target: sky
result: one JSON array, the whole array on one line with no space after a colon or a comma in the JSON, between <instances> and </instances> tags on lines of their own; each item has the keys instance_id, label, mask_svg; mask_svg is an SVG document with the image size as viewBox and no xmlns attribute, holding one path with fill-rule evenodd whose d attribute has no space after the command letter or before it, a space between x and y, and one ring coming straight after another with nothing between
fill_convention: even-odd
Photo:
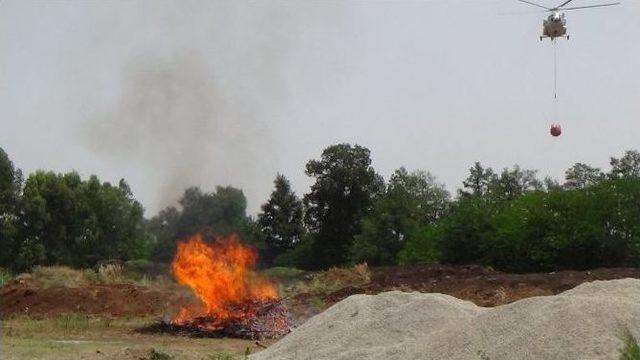
<instances>
[{"instance_id":1,"label":"sky","mask_svg":"<svg viewBox=\"0 0 640 360\"><path fill-rule=\"evenodd\" d=\"M287 175L299 196L307 192L313 180L303 174L306 161L319 158L323 148L336 143L360 144L370 149L374 168L386 178L401 165L410 170L428 170L454 193L476 160L497 170L517 164L560 180L573 163L582 162L608 170L609 156L621 156L627 149L640 149L640 0L622 0L622 6L566 13L571 40L558 40L558 103L553 100L553 44L538 39L545 14L515 0L376 1L372 0L248 1L50 1L0 0L0 145L26 174L39 169L97 175L104 181L127 180L149 216L178 199L186 187L195 185L212 192L218 184L240 187L247 197L249 212L255 215L271 191L276 173ZM549 136L549 125L561 123L564 133L559 139ZM576 6L599 3L591 0L573 0ZM558 5L550 0L538 0L546 6Z\"/></svg>"}]
</instances>

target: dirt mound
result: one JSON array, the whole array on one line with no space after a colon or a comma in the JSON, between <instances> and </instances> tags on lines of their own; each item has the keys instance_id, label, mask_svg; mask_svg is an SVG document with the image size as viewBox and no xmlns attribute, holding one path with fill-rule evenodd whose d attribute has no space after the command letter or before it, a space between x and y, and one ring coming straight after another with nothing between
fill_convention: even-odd
<instances>
[{"instance_id":1,"label":"dirt mound","mask_svg":"<svg viewBox=\"0 0 640 360\"><path fill-rule=\"evenodd\" d=\"M640 268L619 268L599 269L587 271L564 271L548 273L518 274L510 274L499 272L480 266L457 266L429 265L427 266L404 266L373 269L370 282L365 285L345 288L330 294L324 299L327 304L333 304L355 294L377 294L383 292L396 290L407 291L417 291L427 293L440 293L450 295L460 299L471 301L479 306L490 307L502 305L533 296L555 295L584 283L599 280L611 280L629 278L640 278Z\"/></svg>"},{"instance_id":2,"label":"dirt mound","mask_svg":"<svg viewBox=\"0 0 640 360\"><path fill-rule=\"evenodd\" d=\"M626 279L585 284L557 296L536 297L493 308L485 308L442 294L390 292L374 296L356 295L342 301L313 318L265 351L252 356L251 360L322 359L340 360L377 359L470 359L489 358L493 360L534 359L590 359L594 360L615 358L621 342L617 339L623 325L638 335L640 331L640 280Z\"/></svg>"},{"instance_id":3,"label":"dirt mound","mask_svg":"<svg viewBox=\"0 0 640 360\"><path fill-rule=\"evenodd\" d=\"M168 295L157 291L149 290L143 287L127 284L97 285L75 288L60 287L42 288L37 288L28 284L14 283L3 287L0 291L0 316L4 317L21 314L37 317L55 315L66 313L77 313L101 315L117 317L122 316L139 316L159 314L168 307L170 302Z\"/></svg>"}]
</instances>

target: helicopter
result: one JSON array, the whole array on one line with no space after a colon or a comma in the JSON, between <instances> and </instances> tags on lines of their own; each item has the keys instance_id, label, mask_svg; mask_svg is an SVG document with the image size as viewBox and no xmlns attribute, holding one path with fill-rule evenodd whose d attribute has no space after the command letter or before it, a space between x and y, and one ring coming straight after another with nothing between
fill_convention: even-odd
<instances>
[{"instance_id":1,"label":"helicopter","mask_svg":"<svg viewBox=\"0 0 640 360\"><path fill-rule=\"evenodd\" d=\"M570 0L566 1L560 5L552 8L527 0L518 0L518 1L541 8L545 9L545 12L550 12L548 18L543 21L543 33L540 37L540 42L545 38L550 38L552 41L559 37L564 37L568 40L570 36L567 32L567 23L564 11L592 8L612 6L621 4L618 2L584 6L570 7L565 7L574 0Z\"/></svg>"}]
</instances>

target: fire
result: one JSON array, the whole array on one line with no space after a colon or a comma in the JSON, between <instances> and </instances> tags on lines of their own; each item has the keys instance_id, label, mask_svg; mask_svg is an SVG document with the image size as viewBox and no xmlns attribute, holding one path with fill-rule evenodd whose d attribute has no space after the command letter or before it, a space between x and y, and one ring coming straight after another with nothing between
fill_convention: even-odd
<instances>
[{"instance_id":1,"label":"fire","mask_svg":"<svg viewBox=\"0 0 640 360\"><path fill-rule=\"evenodd\" d=\"M178 324L183 324L194 321L193 319L207 317L206 327L212 329L220 328L231 321L242 319L255 315L251 305L278 299L278 292L273 284L253 271L257 260L257 254L254 249L242 244L236 235L217 238L213 244L206 244L201 234L197 234L192 237L178 244L177 252L172 263L172 270L177 282L192 289L201 301L201 305L182 308L171 323Z\"/></svg>"}]
</instances>

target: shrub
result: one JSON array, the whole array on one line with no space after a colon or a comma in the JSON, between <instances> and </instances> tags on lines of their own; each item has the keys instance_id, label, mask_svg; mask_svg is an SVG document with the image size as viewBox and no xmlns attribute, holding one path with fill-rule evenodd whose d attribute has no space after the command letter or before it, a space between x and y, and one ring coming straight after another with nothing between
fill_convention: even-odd
<instances>
[{"instance_id":1,"label":"shrub","mask_svg":"<svg viewBox=\"0 0 640 360\"><path fill-rule=\"evenodd\" d=\"M620 360L640 360L640 346L637 339L633 336L629 330L625 330L620 338L623 342L623 346L620 350Z\"/></svg>"}]
</instances>

